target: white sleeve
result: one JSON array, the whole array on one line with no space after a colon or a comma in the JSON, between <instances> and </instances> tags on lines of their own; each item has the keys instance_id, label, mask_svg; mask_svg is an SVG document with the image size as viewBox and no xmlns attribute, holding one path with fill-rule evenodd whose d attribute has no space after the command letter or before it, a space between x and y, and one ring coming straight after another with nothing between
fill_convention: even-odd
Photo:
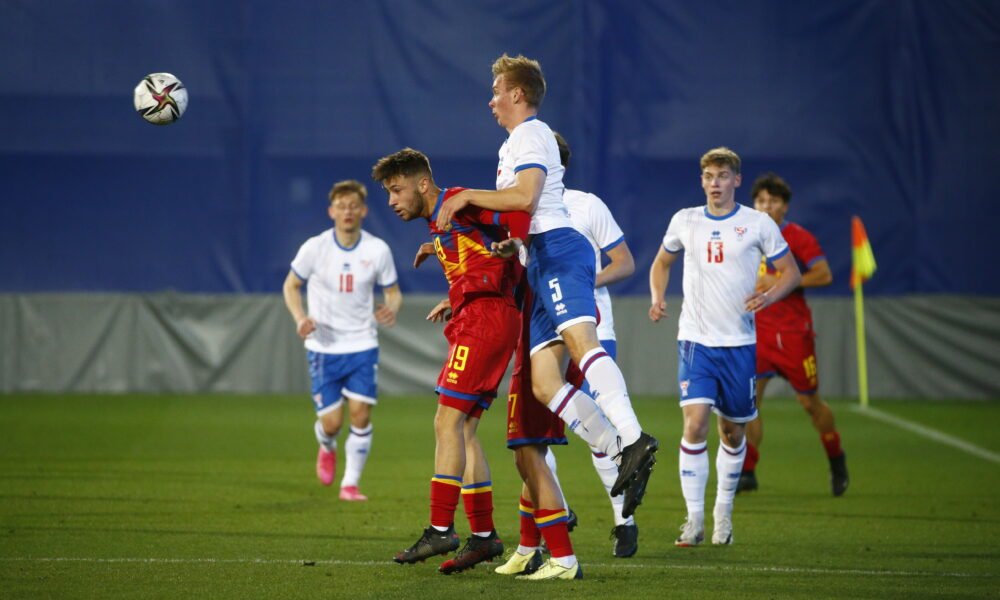
<instances>
[{"instance_id":1,"label":"white sleeve","mask_svg":"<svg viewBox=\"0 0 1000 600\"><path fill-rule=\"evenodd\" d=\"M760 231L760 246L762 253L766 256L768 261L776 260L788 252L789 248L776 223L768 216L765 214L758 220L761 222Z\"/></svg>"},{"instance_id":2,"label":"white sleeve","mask_svg":"<svg viewBox=\"0 0 1000 600\"><path fill-rule=\"evenodd\" d=\"M303 281L307 281L314 271L318 244L314 243L315 238L311 238L302 245L291 264L291 270Z\"/></svg>"},{"instance_id":3,"label":"white sleeve","mask_svg":"<svg viewBox=\"0 0 1000 600\"><path fill-rule=\"evenodd\" d=\"M662 241L662 247L668 252L675 254L681 252L684 248L682 240L683 238L683 220L682 215L683 211L678 211L672 218Z\"/></svg>"},{"instance_id":4,"label":"white sleeve","mask_svg":"<svg viewBox=\"0 0 1000 600\"><path fill-rule=\"evenodd\" d=\"M394 285L398 282L398 277L389 245L382 243L383 250L380 254L378 269L377 283L383 287L390 287Z\"/></svg>"},{"instance_id":5,"label":"white sleeve","mask_svg":"<svg viewBox=\"0 0 1000 600\"><path fill-rule=\"evenodd\" d=\"M606 204L599 197L590 194L592 200L589 204L588 216L589 226L594 240L603 252L607 252L624 241L624 234Z\"/></svg>"},{"instance_id":6,"label":"white sleeve","mask_svg":"<svg viewBox=\"0 0 1000 600\"><path fill-rule=\"evenodd\" d=\"M549 153L548 141L555 145L554 135L550 134L546 137L541 129L525 127L519 127L513 132L508 141L510 148L510 155L514 161L514 174L529 168L540 168L548 175Z\"/></svg>"}]
</instances>

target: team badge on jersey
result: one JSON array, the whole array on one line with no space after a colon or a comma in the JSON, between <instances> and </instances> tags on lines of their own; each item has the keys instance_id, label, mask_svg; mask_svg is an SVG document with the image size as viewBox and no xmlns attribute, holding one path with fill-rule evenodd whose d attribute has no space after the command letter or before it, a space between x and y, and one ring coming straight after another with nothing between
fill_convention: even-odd
<instances>
[{"instance_id":1,"label":"team badge on jersey","mask_svg":"<svg viewBox=\"0 0 1000 600\"><path fill-rule=\"evenodd\" d=\"M690 384L690 380L683 380L679 382L682 397L687 397L688 393L688 389Z\"/></svg>"},{"instance_id":2,"label":"team badge on jersey","mask_svg":"<svg viewBox=\"0 0 1000 600\"><path fill-rule=\"evenodd\" d=\"M733 228L737 236L737 240L742 241L744 236L747 232L749 228L742 226L737 226Z\"/></svg>"}]
</instances>

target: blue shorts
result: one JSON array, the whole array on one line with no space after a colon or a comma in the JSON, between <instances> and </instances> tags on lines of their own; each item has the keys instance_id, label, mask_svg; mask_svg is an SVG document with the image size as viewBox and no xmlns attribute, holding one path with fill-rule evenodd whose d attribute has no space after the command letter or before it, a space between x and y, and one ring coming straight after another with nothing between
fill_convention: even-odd
<instances>
[{"instance_id":1,"label":"blue shorts","mask_svg":"<svg viewBox=\"0 0 1000 600\"><path fill-rule=\"evenodd\" d=\"M732 422L744 423L757 418L755 390L756 378L756 344L733 347L710 347L688 341L679 341L678 380L681 406L692 404L711 404L715 413Z\"/></svg>"},{"instance_id":2,"label":"blue shorts","mask_svg":"<svg viewBox=\"0 0 1000 600\"><path fill-rule=\"evenodd\" d=\"M532 353L559 338L559 334L563 329L580 322L596 322L597 309L594 297L595 273L594 251L589 242L573 228L559 228L535 235L530 244L527 270L528 280L535 297L530 318L530 347Z\"/></svg>"},{"instance_id":3,"label":"blue shorts","mask_svg":"<svg viewBox=\"0 0 1000 600\"><path fill-rule=\"evenodd\" d=\"M307 351L307 357L312 384L311 389L313 401L318 415L322 415L338 408L343 397L372 405L376 404L376 396L377 392L376 381L379 351L377 347L360 352L341 354L330 354Z\"/></svg>"}]
</instances>

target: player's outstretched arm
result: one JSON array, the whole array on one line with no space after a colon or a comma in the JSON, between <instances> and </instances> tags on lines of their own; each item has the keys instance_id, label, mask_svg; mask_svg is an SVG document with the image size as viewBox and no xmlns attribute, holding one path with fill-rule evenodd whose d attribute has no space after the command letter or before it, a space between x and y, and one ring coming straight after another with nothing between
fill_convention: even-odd
<instances>
[{"instance_id":1,"label":"player's outstretched arm","mask_svg":"<svg viewBox=\"0 0 1000 600\"><path fill-rule=\"evenodd\" d=\"M383 326L390 327L394 325L396 321L396 316L401 307L402 301L402 294L398 284L383 289L383 298L384 304L377 305L374 314L377 322Z\"/></svg>"},{"instance_id":2,"label":"player's outstretched arm","mask_svg":"<svg viewBox=\"0 0 1000 600\"><path fill-rule=\"evenodd\" d=\"M623 241L606 253L611 262L603 268L597 275L595 281L595 288L600 288L625 279L632 275L635 270L635 264L633 256L626 242Z\"/></svg>"},{"instance_id":3,"label":"player's outstretched arm","mask_svg":"<svg viewBox=\"0 0 1000 600\"><path fill-rule=\"evenodd\" d=\"M446 231L450 228L450 222L456 213L470 205L499 212L518 211L533 213L539 200L546 178L546 172L539 168L528 168L516 173L516 185L500 190L480 190L466 189L450 197L441 207L437 217L436 224L439 229Z\"/></svg>"},{"instance_id":4,"label":"player's outstretched arm","mask_svg":"<svg viewBox=\"0 0 1000 600\"><path fill-rule=\"evenodd\" d=\"M301 289L304 283L294 272L290 270L283 285L283 295L286 307L289 311L296 325L297 332L300 337L305 338L316 329L316 324L314 320L306 314L304 308L302 300Z\"/></svg>"},{"instance_id":5,"label":"player's outstretched arm","mask_svg":"<svg viewBox=\"0 0 1000 600\"><path fill-rule=\"evenodd\" d=\"M670 269L678 255L668 252L661 246L650 268L649 276L651 299L651 305L649 311L649 317L654 323L667 316L667 304L665 300L666 289L669 282Z\"/></svg>"},{"instance_id":6,"label":"player's outstretched arm","mask_svg":"<svg viewBox=\"0 0 1000 600\"><path fill-rule=\"evenodd\" d=\"M756 291L746 299L745 307L748 312L756 312L782 299L800 285L802 277L801 273L792 254L789 252L773 261L774 268L782 274L770 288Z\"/></svg>"}]
</instances>

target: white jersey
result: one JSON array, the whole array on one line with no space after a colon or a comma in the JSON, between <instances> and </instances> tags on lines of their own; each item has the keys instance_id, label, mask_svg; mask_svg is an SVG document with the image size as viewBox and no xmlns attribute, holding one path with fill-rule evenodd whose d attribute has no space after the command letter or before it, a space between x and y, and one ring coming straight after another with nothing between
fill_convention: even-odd
<instances>
[{"instance_id":1,"label":"white jersey","mask_svg":"<svg viewBox=\"0 0 1000 600\"><path fill-rule=\"evenodd\" d=\"M602 272L602 252L606 252L624 242L624 234L608 208L600 198L592 194L576 190L566 189L562 198L569 211L574 228L586 237L594 250L596 273ZM599 340L616 340L615 334L610 293L606 287L595 288L595 297L601 321L596 328Z\"/></svg>"},{"instance_id":2,"label":"white jersey","mask_svg":"<svg viewBox=\"0 0 1000 600\"><path fill-rule=\"evenodd\" d=\"M531 217L529 234L536 234L562 227L573 227L563 200L564 186L562 180L564 172L554 134L548 125L534 117L530 117L512 130L508 138L500 148L496 184L496 190L508 189L516 184L516 173L527 168L541 168L547 174L537 207Z\"/></svg>"},{"instance_id":3,"label":"white jersey","mask_svg":"<svg viewBox=\"0 0 1000 600\"><path fill-rule=\"evenodd\" d=\"M673 216L663 240L663 248L672 254L685 250L683 274L683 302L679 323L678 339L715 347L743 346L756 343L754 315L745 310L745 301L754 291L762 255L773 261L788 252L788 247L774 221L765 213L737 204L732 212L722 217L711 216L705 206L682 209Z\"/></svg>"},{"instance_id":4,"label":"white jersey","mask_svg":"<svg viewBox=\"0 0 1000 600\"><path fill-rule=\"evenodd\" d=\"M388 288L397 282L397 274L389 247L384 241L363 230L354 247L341 247L332 228L304 242L291 264L291 268L300 279L308 281L307 290L308 314L316 321L317 329L305 340L305 348L316 352L338 354L358 352L378 347L373 292L375 284Z\"/></svg>"}]
</instances>

